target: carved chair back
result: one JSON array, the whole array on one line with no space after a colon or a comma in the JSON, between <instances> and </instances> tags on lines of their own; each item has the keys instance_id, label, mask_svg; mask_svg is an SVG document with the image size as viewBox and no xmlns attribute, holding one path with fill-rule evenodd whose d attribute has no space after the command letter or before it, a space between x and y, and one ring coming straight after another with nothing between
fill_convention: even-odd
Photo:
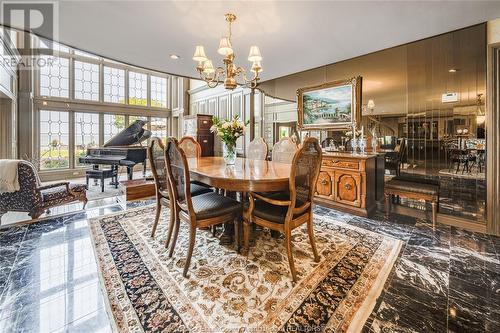
<instances>
[{"instance_id":1,"label":"carved chair back","mask_svg":"<svg viewBox=\"0 0 500 333\"><path fill-rule=\"evenodd\" d=\"M200 145L193 137L189 136L183 136L179 142L179 146L184 152L187 158L199 158L201 155L201 147Z\"/></svg>"},{"instance_id":2,"label":"carved chair back","mask_svg":"<svg viewBox=\"0 0 500 333\"><path fill-rule=\"evenodd\" d=\"M272 153L272 160L278 162L291 164L293 160L295 154L298 148L296 143L295 143L288 137L283 137L274 145Z\"/></svg>"},{"instance_id":3,"label":"carved chair back","mask_svg":"<svg viewBox=\"0 0 500 333\"><path fill-rule=\"evenodd\" d=\"M322 150L317 139L310 137L305 139L305 140L293 158L289 184L290 198L291 203L290 207L295 208L294 214L299 214L305 211L307 207L309 207L312 200L320 170L322 158ZM305 206L303 210L300 210L301 206Z\"/></svg>"},{"instance_id":4,"label":"carved chair back","mask_svg":"<svg viewBox=\"0 0 500 333\"><path fill-rule=\"evenodd\" d=\"M156 184L157 194L167 197L169 192L168 185L168 179L166 167L165 163L165 159L164 146L160 138L156 137L152 137L150 141L147 151L148 151L148 156L150 163L151 170Z\"/></svg>"},{"instance_id":5,"label":"carved chair back","mask_svg":"<svg viewBox=\"0 0 500 333\"><path fill-rule=\"evenodd\" d=\"M267 144L264 140L263 138L259 137L251 141L247 149L246 155L246 159L247 158L254 160L266 160L267 158L268 148Z\"/></svg>"},{"instance_id":6,"label":"carved chair back","mask_svg":"<svg viewBox=\"0 0 500 333\"><path fill-rule=\"evenodd\" d=\"M180 147L177 139L170 137L167 141L165 149L165 156L167 172L171 187L172 196L177 206L183 211L189 214L193 221L195 219L194 211L193 209L190 190L190 181L189 168L185 152Z\"/></svg>"}]
</instances>

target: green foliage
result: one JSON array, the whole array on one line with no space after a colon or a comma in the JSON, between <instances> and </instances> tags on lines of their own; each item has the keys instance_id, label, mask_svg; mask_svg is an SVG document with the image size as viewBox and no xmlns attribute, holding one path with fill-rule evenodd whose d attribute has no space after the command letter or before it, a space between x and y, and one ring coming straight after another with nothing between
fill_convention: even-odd
<instances>
[{"instance_id":1,"label":"green foliage","mask_svg":"<svg viewBox=\"0 0 500 333\"><path fill-rule=\"evenodd\" d=\"M142 98L130 97L129 98L129 104L132 105L147 106L147 99Z\"/></svg>"},{"instance_id":2,"label":"green foliage","mask_svg":"<svg viewBox=\"0 0 500 333\"><path fill-rule=\"evenodd\" d=\"M224 119L223 120L217 117L213 116L213 125L211 128L211 132L214 132L226 145L230 147L234 147L238 138L243 136L249 121L245 122L239 120L239 116L235 115L232 120Z\"/></svg>"}]
</instances>

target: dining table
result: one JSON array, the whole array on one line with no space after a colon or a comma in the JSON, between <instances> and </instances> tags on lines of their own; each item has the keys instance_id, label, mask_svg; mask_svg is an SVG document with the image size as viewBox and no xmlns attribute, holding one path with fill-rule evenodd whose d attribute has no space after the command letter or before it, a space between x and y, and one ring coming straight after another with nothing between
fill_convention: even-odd
<instances>
[{"instance_id":1,"label":"dining table","mask_svg":"<svg viewBox=\"0 0 500 333\"><path fill-rule=\"evenodd\" d=\"M287 191L289 188L289 180L291 168L291 164L282 163L264 160L258 160L238 157L233 165L227 165L222 157L199 157L199 158L187 158L189 168L191 181L196 181L201 182L217 189L223 189L227 193L241 193L240 198L243 207L246 196L243 194L251 192L272 192ZM226 225L220 239L222 244L230 243L233 233L233 225Z\"/></svg>"}]
</instances>

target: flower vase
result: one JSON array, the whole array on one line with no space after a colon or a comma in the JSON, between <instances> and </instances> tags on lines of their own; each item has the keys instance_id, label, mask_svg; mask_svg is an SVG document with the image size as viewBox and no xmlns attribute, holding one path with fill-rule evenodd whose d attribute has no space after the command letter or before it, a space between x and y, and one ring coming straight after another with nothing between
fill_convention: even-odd
<instances>
[{"instance_id":1,"label":"flower vase","mask_svg":"<svg viewBox=\"0 0 500 333\"><path fill-rule=\"evenodd\" d=\"M377 152L378 140L376 136L373 136L372 139L371 143L372 147L372 152L375 153Z\"/></svg>"},{"instance_id":2,"label":"flower vase","mask_svg":"<svg viewBox=\"0 0 500 333\"><path fill-rule=\"evenodd\" d=\"M358 143L358 139L354 137L351 140L351 145L353 154L357 154Z\"/></svg>"},{"instance_id":3,"label":"flower vase","mask_svg":"<svg viewBox=\"0 0 500 333\"><path fill-rule=\"evenodd\" d=\"M234 165L236 160L236 146L235 144L231 144L223 143L223 157L226 165Z\"/></svg>"},{"instance_id":4,"label":"flower vase","mask_svg":"<svg viewBox=\"0 0 500 333\"><path fill-rule=\"evenodd\" d=\"M366 144L367 142L365 138L360 138L359 141L359 146L361 155L365 155L366 151L365 150L366 148Z\"/></svg>"}]
</instances>

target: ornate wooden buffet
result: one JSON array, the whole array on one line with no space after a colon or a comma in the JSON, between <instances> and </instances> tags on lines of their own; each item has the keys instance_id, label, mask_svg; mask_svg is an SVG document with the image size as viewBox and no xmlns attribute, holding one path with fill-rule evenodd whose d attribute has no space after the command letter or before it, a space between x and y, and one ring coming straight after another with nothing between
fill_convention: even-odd
<instances>
[{"instance_id":1,"label":"ornate wooden buffet","mask_svg":"<svg viewBox=\"0 0 500 333\"><path fill-rule=\"evenodd\" d=\"M375 209L377 200L381 199L383 191L383 185L384 169L383 156L376 154L359 155L349 153L333 152L323 154L322 165L317 184L315 196L315 201L319 204L350 213L363 216L369 216Z\"/></svg>"}]
</instances>

